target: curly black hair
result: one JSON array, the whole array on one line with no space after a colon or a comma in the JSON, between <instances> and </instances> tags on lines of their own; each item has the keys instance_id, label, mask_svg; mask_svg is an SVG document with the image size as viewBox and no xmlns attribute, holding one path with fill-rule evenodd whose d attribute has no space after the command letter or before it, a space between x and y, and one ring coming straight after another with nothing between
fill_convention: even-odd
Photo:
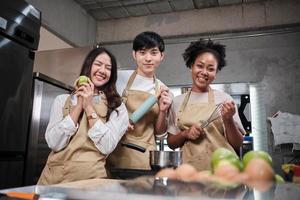
<instances>
[{"instance_id":1,"label":"curly black hair","mask_svg":"<svg viewBox=\"0 0 300 200\"><path fill-rule=\"evenodd\" d=\"M186 67L191 68L195 61L198 56L203 53L208 52L212 53L217 59L218 63L218 67L217 68L219 71L224 67L226 66L225 53L225 45L220 44L213 41L209 39L209 40L200 39L197 41L189 43L191 44L185 50L185 51L182 55L186 65Z\"/></svg>"}]
</instances>

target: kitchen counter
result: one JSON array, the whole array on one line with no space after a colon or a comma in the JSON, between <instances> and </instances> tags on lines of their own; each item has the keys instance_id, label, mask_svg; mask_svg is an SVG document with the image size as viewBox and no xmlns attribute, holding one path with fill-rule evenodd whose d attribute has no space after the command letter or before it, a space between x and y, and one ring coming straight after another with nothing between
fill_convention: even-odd
<instances>
[{"instance_id":1,"label":"kitchen counter","mask_svg":"<svg viewBox=\"0 0 300 200\"><path fill-rule=\"evenodd\" d=\"M93 188L97 188L97 187L113 185L121 183L126 182L125 180L111 179L90 179L88 180L84 180L72 182L66 183L64 183L53 185L55 187L74 188L86 189Z\"/></svg>"},{"instance_id":2,"label":"kitchen counter","mask_svg":"<svg viewBox=\"0 0 300 200\"><path fill-rule=\"evenodd\" d=\"M97 179L86 180L68 183L64 183L50 186L30 186L19 188L14 188L0 191L3 193L10 191L28 192L27 193L33 192L40 195L40 199L50 199L54 200L73 199L95 200L96 199L109 199L152 200L170 199L174 200L181 199L187 200L200 199L260 199L266 200L271 199L286 199L293 200L299 199L300 193L300 187L291 183L277 184L271 185L263 192L242 185L232 188L216 187L216 185L200 183L190 183L165 179L156 179L150 175L132 180Z\"/></svg>"}]
</instances>

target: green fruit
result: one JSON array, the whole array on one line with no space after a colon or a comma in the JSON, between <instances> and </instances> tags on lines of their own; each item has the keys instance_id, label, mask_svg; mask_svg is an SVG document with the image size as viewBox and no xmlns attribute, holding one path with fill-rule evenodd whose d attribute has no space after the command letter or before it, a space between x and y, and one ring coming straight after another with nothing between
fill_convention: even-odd
<instances>
[{"instance_id":1,"label":"green fruit","mask_svg":"<svg viewBox=\"0 0 300 200\"><path fill-rule=\"evenodd\" d=\"M241 164L237 155L231 151L225 148L218 148L218 149L214 151L212 155L211 164L212 170L213 170L219 165L220 161L224 161L225 160L229 162L235 166L239 169L241 169Z\"/></svg>"},{"instance_id":2,"label":"green fruit","mask_svg":"<svg viewBox=\"0 0 300 200\"><path fill-rule=\"evenodd\" d=\"M276 183L284 183L285 181L280 175L276 174L275 175L275 179Z\"/></svg>"},{"instance_id":3,"label":"green fruit","mask_svg":"<svg viewBox=\"0 0 300 200\"><path fill-rule=\"evenodd\" d=\"M254 158L260 158L266 161L270 164L271 167L272 165L272 159L270 155L266 152L259 150L255 151L250 151L246 153L243 157L243 164L245 168L251 159L252 160Z\"/></svg>"},{"instance_id":4,"label":"green fruit","mask_svg":"<svg viewBox=\"0 0 300 200\"><path fill-rule=\"evenodd\" d=\"M240 171L242 170L242 165L240 161L237 157L233 157L229 158L223 159L218 162L217 163L214 167L213 169L214 169L224 164L229 164L235 167Z\"/></svg>"},{"instance_id":5,"label":"green fruit","mask_svg":"<svg viewBox=\"0 0 300 200\"><path fill-rule=\"evenodd\" d=\"M88 83L89 78L87 76L81 75L83 76L80 76L78 80L77 85L80 86L85 83Z\"/></svg>"},{"instance_id":6,"label":"green fruit","mask_svg":"<svg viewBox=\"0 0 300 200\"><path fill-rule=\"evenodd\" d=\"M220 189L224 189L227 190L234 189L240 186L241 184L239 183L235 183L223 180L224 179L221 179L217 181L214 181L210 184L215 188ZM207 185L209 185L208 183Z\"/></svg>"}]
</instances>

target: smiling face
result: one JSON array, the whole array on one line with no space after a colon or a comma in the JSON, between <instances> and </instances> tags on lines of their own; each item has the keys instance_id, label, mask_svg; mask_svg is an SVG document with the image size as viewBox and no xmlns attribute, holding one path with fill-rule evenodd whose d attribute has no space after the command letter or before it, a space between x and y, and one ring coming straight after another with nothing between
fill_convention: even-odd
<instances>
[{"instance_id":1,"label":"smiling face","mask_svg":"<svg viewBox=\"0 0 300 200\"><path fill-rule=\"evenodd\" d=\"M213 54L208 52L204 52L196 57L195 61L191 67L192 76L193 82L192 90L196 92L207 92L209 84L215 79L217 71L218 63L216 58Z\"/></svg>"},{"instance_id":2,"label":"smiling face","mask_svg":"<svg viewBox=\"0 0 300 200\"><path fill-rule=\"evenodd\" d=\"M135 60L137 64L137 73L142 76L146 77L151 78L155 75L155 71L156 69L160 64L164 57L164 53L161 52L158 48L159 47L153 47L155 48L146 49L142 49L137 51L133 51L133 57Z\"/></svg>"},{"instance_id":3,"label":"smiling face","mask_svg":"<svg viewBox=\"0 0 300 200\"><path fill-rule=\"evenodd\" d=\"M109 80L111 76L111 69L112 67L111 60L108 54L104 52L104 53L99 54L95 59L92 64L90 76L91 81L92 81L95 86L95 88L98 87L105 85Z\"/></svg>"}]
</instances>

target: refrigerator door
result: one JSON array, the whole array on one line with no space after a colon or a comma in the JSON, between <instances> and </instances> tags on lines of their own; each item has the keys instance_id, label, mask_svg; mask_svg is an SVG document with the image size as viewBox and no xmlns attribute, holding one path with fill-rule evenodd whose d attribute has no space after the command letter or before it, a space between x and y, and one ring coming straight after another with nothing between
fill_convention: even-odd
<instances>
[{"instance_id":1,"label":"refrigerator door","mask_svg":"<svg viewBox=\"0 0 300 200\"><path fill-rule=\"evenodd\" d=\"M20 160L19 160L15 158L13 160L11 159L4 160L3 157L0 160L0 178L1 176L0 185L0 189L4 188L8 188L17 187L23 186L23 175L24 161L22 160L23 158Z\"/></svg>"},{"instance_id":2,"label":"refrigerator door","mask_svg":"<svg viewBox=\"0 0 300 200\"><path fill-rule=\"evenodd\" d=\"M47 144L45 140L45 134L47 126L49 121L51 108L53 102L56 96L63 94L70 93L72 88L58 81L44 75L40 73L35 73L33 81L34 86L33 97L33 105L29 135L28 148L26 161L25 178L25 185L31 185L36 183L45 165L48 156L51 151Z\"/></svg>"},{"instance_id":3,"label":"refrigerator door","mask_svg":"<svg viewBox=\"0 0 300 200\"><path fill-rule=\"evenodd\" d=\"M0 35L0 75L1 73L0 82L1 97L0 100L0 188L5 188L22 186L27 138L28 124L31 111L31 93L33 62L34 53L20 45Z\"/></svg>"},{"instance_id":4,"label":"refrigerator door","mask_svg":"<svg viewBox=\"0 0 300 200\"><path fill-rule=\"evenodd\" d=\"M31 110L31 97L32 77L34 53L28 49L0 35L0 75L1 73L0 82L0 89L1 93L0 104L0 152L16 153L16 154L25 152L26 148L28 123Z\"/></svg>"},{"instance_id":5,"label":"refrigerator door","mask_svg":"<svg viewBox=\"0 0 300 200\"><path fill-rule=\"evenodd\" d=\"M0 188L17 187L22 186L24 177L24 169L27 143L28 127L32 105L31 101L32 79L34 55L33 50L37 49L39 41L39 33L41 22L41 13L23 0L12 0L8 1L1 1L0 12L0 87L1 94L0 103Z\"/></svg>"}]
</instances>

